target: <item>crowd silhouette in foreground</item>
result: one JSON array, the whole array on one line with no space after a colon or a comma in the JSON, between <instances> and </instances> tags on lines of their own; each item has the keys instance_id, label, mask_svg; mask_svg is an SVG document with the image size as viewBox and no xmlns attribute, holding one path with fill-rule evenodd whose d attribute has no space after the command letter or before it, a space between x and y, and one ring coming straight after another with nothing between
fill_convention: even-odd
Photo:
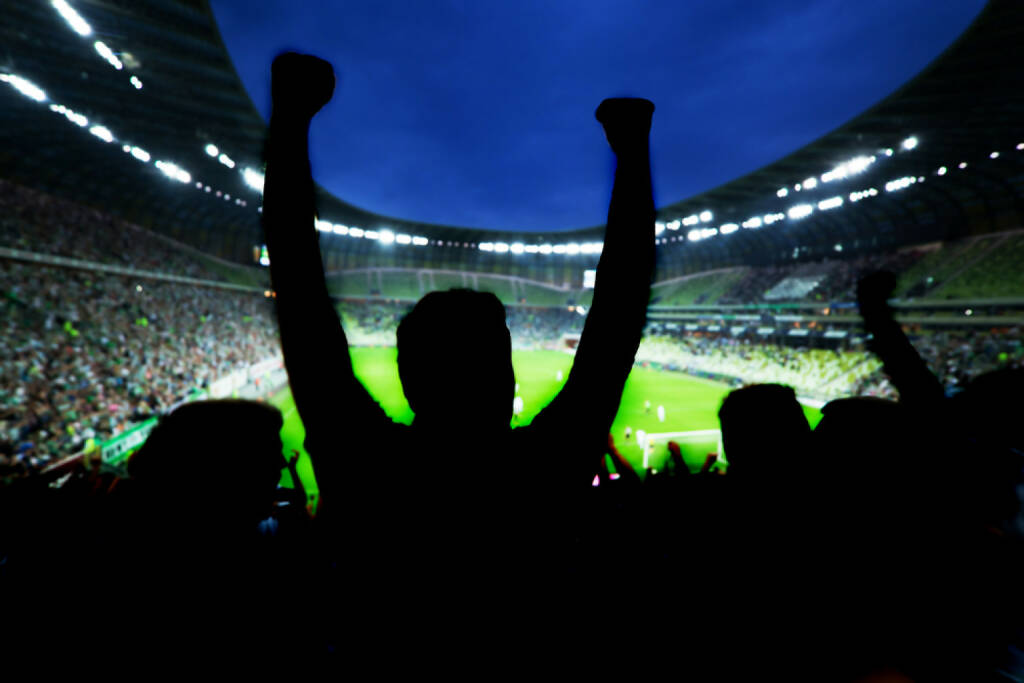
<instances>
[{"instance_id":1,"label":"crowd silhouette in foreground","mask_svg":"<svg viewBox=\"0 0 1024 683\"><path fill-rule=\"evenodd\" d=\"M87 460L55 482L28 477L3 491L0 536L0 580L7 607L0 645L12 656L138 657L149 665L216 660L238 668L312 662L331 656L355 672L398 673L613 672L640 677L654 667L694 680L925 681L1009 681L1021 676L1022 476L1021 368L981 374L951 398L906 337L886 303L896 282L885 272L861 278L857 298L871 345L900 398L856 397L831 401L812 431L791 387L759 383L730 392L719 413L728 470L685 461L677 448L663 472L635 472L618 453L608 434L643 332L653 264L654 215L647 143L654 105L642 99L605 100L595 112L618 162L593 300L567 383L529 427L509 429L515 381L504 308L494 295L461 289L428 294L398 323L398 362L403 389L416 416L411 426L393 424L353 374L345 332L327 294L317 239L307 132L314 115L332 96L335 80L329 63L290 53L275 61L263 216L285 363L320 490L321 507L313 518L296 495L276 487L282 470L295 464L282 456L280 412L260 403L226 400L189 403L165 416L121 477Z\"/></svg>"}]
</instances>

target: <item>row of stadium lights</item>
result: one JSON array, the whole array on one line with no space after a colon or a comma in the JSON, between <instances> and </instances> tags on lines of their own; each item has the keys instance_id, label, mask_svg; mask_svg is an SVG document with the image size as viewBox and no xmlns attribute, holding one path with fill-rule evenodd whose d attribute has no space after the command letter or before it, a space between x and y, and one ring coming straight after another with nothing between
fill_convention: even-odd
<instances>
[{"instance_id":1,"label":"row of stadium lights","mask_svg":"<svg viewBox=\"0 0 1024 683\"><path fill-rule=\"evenodd\" d=\"M558 255L599 254L604 246L601 242L533 245L498 242L469 243L449 242L404 234L396 234L389 230L366 230L317 220L317 229L324 232L379 241L384 244L458 246L496 253ZM713 212L706 210L699 213L671 221L655 223L656 244L683 241L682 237L660 237L666 230L677 231L684 227L692 228L684 234L687 240L694 242L720 235L727 235L738 231L741 225L726 223L717 227L693 227L713 220ZM814 205L805 203L792 206L784 213L774 213L749 218L740 224L746 229L757 229L785 219L798 220L811 216L815 209ZM829 183L862 173L879 159L875 155L854 157L820 176L821 183ZM64 0L51 0L53 6L75 32L84 37L93 34L91 26ZM39 102L47 101L46 93L26 79L12 74L0 74L0 82L6 82L25 96ZM157 160L154 165L169 177L183 183L191 183L191 175L172 162ZM923 176L907 176L887 182L884 189L888 192L895 192L926 181ZM58 104L51 104L49 108L82 128L88 125L87 117ZM263 192L264 176L250 167L241 171L245 183L259 193ZM97 40L93 45L98 54L118 70L123 70L123 64L108 46ZM205 146L206 153L231 170L236 167L235 161L211 143ZM835 196L817 202L817 210L824 211L840 208L844 203L843 196ZM141 148L125 144L121 149L145 164L150 161L150 154ZM847 198L852 203L877 196L879 192L875 187L850 193ZM109 143L116 139L105 126L95 125L88 129L95 136ZM819 179L812 176L793 186L793 192L817 189ZM902 151L911 151L919 145L918 139L912 135L901 142ZM776 191L777 198L786 198L790 191L787 186ZM142 83L134 74L129 81L137 89L142 89ZM209 193L214 192L210 186L197 182L195 187ZM232 195L216 190L216 196L230 202ZM888 158L896 153L891 147L879 152ZM949 170L944 165L935 171L938 176L945 176ZM246 201L236 197L235 205L248 206ZM999 151L994 151L988 156L993 160L999 158ZM1016 149L1024 152L1024 143L1017 143ZM967 169L967 162L960 162L958 169Z\"/></svg>"},{"instance_id":2,"label":"row of stadium lights","mask_svg":"<svg viewBox=\"0 0 1024 683\"><path fill-rule=\"evenodd\" d=\"M83 37L89 37L94 33L90 24L72 7L64 0L51 0L52 5L60 15L77 34ZM120 71L124 69L124 65L111 48L101 41L97 40L92 44L97 54L117 70ZM128 82L137 90L141 90L143 86L142 82L136 75L131 75Z\"/></svg>"},{"instance_id":3,"label":"row of stadium lights","mask_svg":"<svg viewBox=\"0 0 1024 683\"><path fill-rule=\"evenodd\" d=\"M87 128L89 133L106 143L114 143L117 139L113 132L105 126L97 124L90 125L88 118L84 115L58 103L51 103L49 107L50 111L61 116L80 128ZM0 82L5 82L26 97L40 103L46 102L49 98L43 90L28 80L13 74L0 74ZM191 174L176 164L166 160L156 160L153 165L168 177L185 184L193 182ZM142 163L149 163L153 156L146 150L138 146L124 143L121 150ZM214 191L210 186L197 182L196 187L209 193ZM231 195L217 190L216 197L231 201ZM247 202L237 197L234 202L240 206L247 206Z\"/></svg>"},{"instance_id":4,"label":"row of stadium lights","mask_svg":"<svg viewBox=\"0 0 1024 683\"><path fill-rule=\"evenodd\" d=\"M76 33L83 37L90 37L94 32L90 24L65 0L50 0L53 7ZM160 171L171 178L187 184L192 182L191 174L172 162L158 160L154 164ZM101 41L96 41L93 45L96 52L113 67L119 71L123 70L124 64L111 48ZM51 105L51 110L64 115L71 121L82 127L89 125L86 116L74 112L61 105ZM121 148L138 160L147 164L152 156L147 151L135 146L126 144ZM115 137L106 127L97 125L89 129L92 134L108 143L114 142ZM207 193L215 193L216 197L231 201L230 194L197 182L195 187ZM129 82L137 90L143 89L143 82L135 75L131 75ZM218 159L226 166L233 169L235 164L227 155L221 154ZM41 89L36 88L37 101L43 101L47 98ZM244 207L249 204L241 198L235 198L234 204Z\"/></svg>"},{"instance_id":5,"label":"row of stadium lights","mask_svg":"<svg viewBox=\"0 0 1024 683\"><path fill-rule=\"evenodd\" d=\"M784 213L768 214L762 217L753 217L741 223L743 228L756 229L784 219L799 220L810 216L816 208L813 204L806 203L793 206ZM828 183L861 173L877 160L876 155L855 157L820 176L822 183ZM685 236L690 241L697 241L720 234L727 235L737 231L741 227L734 223L727 223L715 228L691 229ZM927 180L924 176L906 176L886 182L885 192L896 192ZM848 195L848 201L854 203L880 195L878 189L873 187L852 192ZM842 207L846 200L838 195L817 202L817 211L826 211ZM818 185L818 178L811 177L793 186L795 192L815 189ZM665 229L678 230L681 222L677 221L656 224L656 234L661 235ZM902 150L911 151L919 145L919 140L911 135L901 143ZM778 199L789 196L789 188L783 187L776 192ZM935 171L935 176L944 176L950 171L945 165ZM682 241L681 237L663 238L657 242L663 244L669 241ZM891 147L880 152L889 158L896 153ZM682 225L695 224L694 216L683 220ZM988 157L994 160L1000 157L999 151L992 151ZM968 167L967 162L959 162L958 169L963 170ZM1024 143L1017 143L1016 151L1024 151ZM837 245L836 251L842 251L841 246Z\"/></svg>"}]
</instances>

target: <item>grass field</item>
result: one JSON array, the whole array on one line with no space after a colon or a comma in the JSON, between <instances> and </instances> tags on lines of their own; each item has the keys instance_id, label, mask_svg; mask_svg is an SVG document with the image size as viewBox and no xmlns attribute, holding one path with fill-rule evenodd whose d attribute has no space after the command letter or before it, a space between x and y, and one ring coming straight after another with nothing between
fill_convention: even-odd
<instances>
[{"instance_id":1,"label":"grass field","mask_svg":"<svg viewBox=\"0 0 1024 683\"><path fill-rule=\"evenodd\" d=\"M692 377L685 374L635 367L627 382L620 407L612 428L617 448L638 472L642 468L643 454L636 442L636 433L641 430L649 434L718 430L717 410L730 388L722 384ZM524 401L524 412L516 424L527 425L557 393L567 377L572 364L572 356L556 351L513 352L513 363L519 388L518 394ZM389 416L396 421L409 424L414 416L401 390L396 363L397 351L393 348L353 348L352 356L356 374ZM298 473L311 497L317 493L311 465L302 447L304 431L290 393L285 390L270 400L284 413L285 421L282 436L287 451L300 450ZM718 450L718 438L716 434L679 439L685 460L691 469L699 469L708 453ZM666 443L662 441L651 451L649 465L655 469L662 467L668 456ZM814 426L820 418L820 411L805 406L809 422ZM658 406L665 407L665 420L660 422L657 413ZM631 427L634 436L627 440L623 435L627 426ZM282 484L291 486L290 477L286 472ZM650 401L650 411L645 410L645 401ZM574 425L565 425L566 430L571 431Z\"/></svg>"}]
</instances>

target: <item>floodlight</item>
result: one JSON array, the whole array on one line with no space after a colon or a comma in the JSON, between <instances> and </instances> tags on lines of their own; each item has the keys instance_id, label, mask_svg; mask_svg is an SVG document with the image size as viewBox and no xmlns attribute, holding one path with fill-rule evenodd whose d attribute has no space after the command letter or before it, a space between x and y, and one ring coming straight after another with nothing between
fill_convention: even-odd
<instances>
[{"instance_id":1,"label":"floodlight","mask_svg":"<svg viewBox=\"0 0 1024 683\"><path fill-rule=\"evenodd\" d=\"M692 229L687 234L687 238L691 241L697 241L702 238L701 231L697 229Z\"/></svg>"},{"instance_id":2,"label":"floodlight","mask_svg":"<svg viewBox=\"0 0 1024 683\"><path fill-rule=\"evenodd\" d=\"M332 224L327 221L317 219L315 222L315 226L316 230L324 232L331 232L333 228Z\"/></svg>"},{"instance_id":3,"label":"floodlight","mask_svg":"<svg viewBox=\"0 0 1024 683\"><path fill-rule=\"evenodd\" d=\"M918 140L915 136L911 136L904 140L900 145L906 150L911 150L915 149L918 145Z\"/></svg>"},{"instance_id":4,"label":"floodlight","mask_svg":"<svg viewBox=\"0 0 1024 683\"><path fill-rule=\"evenodd\" d=\"M64 0L52 0L51 4L58 12L75 32L84 37L92 34L92 27Z\"/></svg>"},{"instance_id":5,"label":"floodlight","mask_svg":"<svg viewBox=\"0 0 1024 683\"><path fill-rule=\"evenodd\" d=\"M696 215L692 215L687 217L682 220L682 225L688 227L695 225L699 222L699 217Z\"/></svg>"},{"instance_id":6,"label":"floodlight","mask_svg":"<svg viewBox=\"0 0 1024 683\"><path fill-rule=\"evenodd\" d=\"M264 188L265 175L251 168L246 167L242 172L243 178L245 183L252 188L262 193Z\"/></svg>"},{"instance_id":7,"label":"floodlight","mask_svg":"<svg viewBox=\"0 0 1024 683\"><path fill-rule=\"evenodd\" d=\"M133 75L130 79L130 83L138 90L140 90L144 87L141 81L138 77Z\"/></svg>"},{"instance_id":8,"label":"floodlight","mask_svg":"<svg viewBox=\"0 0 1024 683\"><path fill-rule=\"evenodd\" d=\"M392 230L385 229L379 230L379 241L383 244L390 244L394 243L395 239L395 235Z\"/></svg>"},{"instance_id":9,"label":"floodlight","mask_svg":"<svg viewBox=\"0 0 1024 683\"><path fill-rule=\"evenodd\" d=\"M660 235L666 228L666 224L662 222L655 222L655 234Z\"/></svg>"},{"instance_id":10,"label":"floodlight","mask_svg":"<svg viewBox=\"0 0 1024 683\"><path fill-rule=\"evenodd\" d=\"M217 146L211 143L211 144L206 145L205 150L208 155L212 157L217 157L219 153L219 150Z\"/></svg>"},{"instance_id":11,"label":"floodlight","mask_svg":"<svg viewBox=\"0 0 1024 683\"><path fill-rule=\"evenodd\" d=\"M742 227L750 229L754 229L759 228L763 225L761 217L752 217L742 223Z\"/></svg>"},{"instance_id":12,"label":"floodlight","mask_svg":"<svg viewBox=\"0 0 1024 683\"><path fill-rule=\"evenodd\" d=\"M991 159L997 159L1000 155L998 151L994 151L989 155Z\"/></svg>"},{"instance_id":13,"label":"floodlight","mask_svg":"<svg viewBox=\"0 0 1024 683\"><path fill-rule=\"evenodd\" d=\"M113 134L104 126L95 125L89 129L89 132L108 143L112 142L114 138Z\"/></svg>"},{"instance_id":14,"label":"floodlight","mask_svg":"<svg viewBox=\"0 0 1024 683\"><path fill-rule=\"evenodd\" d=\"M967 168L968 164L965 162L961 162L958 166L958 168L962 170Z\"/></svg>"},{"instance_id":15,"label":"floodlight","mask_svg":"<svg viewBox=\"0 0 1024 683\"><path fill-rule=\"evenodd\" d=\"M229 157L226 154L222 153L218 157L218 161L229 168L235 168L235 162Z\"/></svg>"},{"instance_id":16,"label":"floodlight","mask_svg":"<svg viewBox=\"0 0 1024 683\"><path fill-rule=\"evenodd\" d=\"M123 70L123 64L119 59L107 45L101 41L95 41L94 46L97 53L112 65L116 70Z\"/></svg>"},{"instance_id":17,"label":"floodlight","mask_svg":"<svg viewBox=\"0 0 1024 683\"><path fill-rule=\"evenodd\" d=\"M817 185L817 178L811 177L802 182L804 189L814 189Z\"/></svg>"},{"instance_id":18,"label":"floodlight","mask_svg":"<svg viewBox=\"0 0 1024 683\"><path fill-rule=\"evenodd\" d=\"M885 188L887 192L892 192L904 189L917 182L918 182L918 178L910 177L909 176L900 178L887 182Z\"/></svg>"},{"instance_id":19,"label":"floodlight","mask_svg":"<svg viewBox=\"0 0 1024 683\"><path fill-rule=\"evenodd\" d=\"M788 211L787 214L790 219L800 219L809 216L813 211L813 207L809 204L802 204L791 207Z\"/></svg>"},{"instance_id":20,"label":"floodlight","mask_svg":"<svg viewBox=\"0 0 1024 683\"><path fill-rule=\"evenodd\" d=\"M1016 150L1020 151L1024 151L1024 142L1020 143L1019 142L1016 146Z\"/></svg>"},{"instance_id":21,"label":"floodlight","mask_svg":"<svg viewBox=\"0 0 1024 683\"><path fill-rule=\"evenodd\" d=\"M666 224L667 229L675 231L679 229L682 223L678 220L674 220Z\"/></svg>"},{"instance_id":22,"label":"floodlight","mask_svg":"<svg viewBox=\"0 0 1024 683\"><path fill-rule=\"evenodd\" d=\"M525 245L525 252L529 254L534 254L539 253L540 249L540 245Z\"/></svg>"},{"instance_id":23,"label":"floodlight","mask_svg":"<svg viewBox=\"0 0 1024 683\"><path fill-rule=\"evenodd\" d=\"M349 235L356 238L362 238L364 235L364 230L358 227L349 227Z\"/></svg>"},{"instance_id":24,"label":"floodlight","mask_svg":"<svg viewBox=\"0 0 1024 683\"><path fill-rule=\"evenodd\" d=\"M480 243L478 247L481 251L490 252L494 252L494 244L487 242L485 243Z\"/></svg>"},{"instance_id":25,"label":"floodlight","mask_svg":"<svg viewBox=\"0 0 1024 683\"><path fill-rule=\"evenodd\" d=\"M510 251L514 254L523 254L525 251L525 245L522 243L514 243L510 245Z\"/></svg>"},{"instance_id":26,"label":"floodlight","mask_svg":"<svg viewBox=\"0 0 1024 683\"><path fill-rule=\"evenodd\" d=\"M379 240L379 235L378 231L370 230L364 230L364 238L371 240Z\"/></svg>"},{"instance_id":27,"label":"floodlight","mask_svg":"<svg viewBox=\"0 0 1024 683\"><path fill-rule=\"evenodd\" d=\"M728 223L722 225L719 230L721 234L729 234L738 230L739 226L734 223Z\"/></svg>"},{"instance_id":28,"label":"floodlight","mask_svg":"<svg viewBox=\"0 0 1024 683\"><path fill-rule=\"evenodd\" d=\"M138 147L132 147L130 151L133 157L143 162L147 162L151 160L151 155L145 150Z\"/></svg>"},{"instance_id":29,"label":"floodlight","mask_svg":"<svg viewBox=\"0 0 1024 683\"><path fill-rule=\"evenodd\" d=\"M340 224L335 224L333 228L333 233L339 235L349 235L349 229L347 226Z\"/></svg>"},{"instance_id":30,"label":"floodlight","mask_svg":"<svg viewBox=\"0 0 1024 683\"><path fill-rule=\"evenodd\" d=\"M818 210L828 210L840 207L843 203L842 197L836 196L820 201L818 204Z\"/></svg>"},{"instance_id":31,"label":"floodlight","mask_svg":"<svg viewBox=\"0 0 1024 683\"><path fill-rule=\"evenodd\" d=\"M884 150L884 154L889 157L893 156L894 152L893 148L888 148Z\"/></svg>"},{"instance_id":32,"label":"floodlight","mask_svg":"<svg viewBox=\"0 0 1024 683\"><path fill-rule=\"evenodd\" d=\"M44 102L47 98L46 93L40 88L27 79L11 74L0 74L0 81L6 82L25 96L37 102Z\"/></svg>"},{"instance_id":33,"label":"floodlight","mask_svg":"<svg viewBox=\"0 0 1024 683\"><path fill-rule=\"evenodd\" d=\"M551 254L553 251L553 246L550 244L541 244L538 251L542 254L547 255Z\"/></svg>"},{"instance_id":34,"label":"floodlight","mask_svg":"<svg viewBox=\"0 0 1024 683\"><path fill-rule=\"evenodd\" d=\"M947 169L944 165L937 170L937 175L942 176L943 176L947 173Z\"/></svg>"},{"instance_id":35,"label":"floodlight","mask_svg":"<svg viewBox=\"0 0 1024 683\"><path fill-rule=\"evenodd\" d=\"M699 217L702 222L708 222L712 220L713 216L712 212L708 210L700 212Z\"/></svg>"},{"instance_id":36,"label":"floodlight","mask_svg":"<svg viewBox=\"0 0 1024 683\"><path fill-rule=\"evenodd\" d=\"M580 252L580 245L577 243L570 243L566 245L566 253L569 255L578 255Z\"/></svg>"},{"instance_id":37,"label":"floodlight","mask_svg":"<svg viewBox=\"0 0 1024 683\"><path fill-rule=\"evenodd\" d=\"M191 183L191 175L173 163L161 160L155 162L156 167L168 177L184 183Z\"/></svg>"},{"instance_id":38,"label":"floodlight","mask_svg":"<svg viewBox=\"0 0 1024 683\"><path fill-rule=\"evenodd\" d=\"M782 198L786 197L788 194L788 188L780 188L776 193L777 197Z\"/></svg>"},{"instance_id":39,"label":"floodlight","mask_svg":"<svg viewBox=\"0 0 1024 683\"><path fill-rule=\"evenodd\" d=\"M430 242L427 238L420 236L414 236L412 240L413 245L418 246L425 246Z\"/></svg>"},{"instance_id":40,"label":"floodlight","mask_svg":"<svg viewBox=\"0 0 1024 683\"><path fill-rule=\"evenodd\" d=\"M567 250L566 245L562 244L554 245L553 250L554 254L565 254Z\"/></svg>"},{"instance_id":41,"label":"floodlight","mask_svg":"<svg viewBox=\"0 0 1024 683\"><path fill-rule=\"evenodd\" d=\"M412 240L411 236L407 234L398 234L395 236L395 240L398 244L407 245L411 244Z\"/></svg>"}]
</instances>

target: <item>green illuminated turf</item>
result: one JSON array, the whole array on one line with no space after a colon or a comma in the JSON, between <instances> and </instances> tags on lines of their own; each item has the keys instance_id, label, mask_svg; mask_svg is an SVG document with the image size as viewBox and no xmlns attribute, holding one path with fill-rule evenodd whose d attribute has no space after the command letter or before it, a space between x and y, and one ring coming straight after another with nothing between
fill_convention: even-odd
<instances>
[{"instance_id":1,"label":"green illuminated turf","mask_svg":"<svg viewBox=\"0 0 1024 683\"><path fill-rule=\"evenodd\" d=\"M611 429L616 445L624 457L639 472L642 467L642 451L636 444L636 434L639 429L651 434L718 429L717 410L730 387L683 374L635 367L627 381L620 408ZM519 391L524 403L524 414L514 424L527 425L559 391L571 369L572 356L556 351L513 352L513 360ZM397 351L393 348L353 348L352 356L356 374L389 416L398 422L409 424L414 416L402 392L396 364ZM304 431L290 394L286 389L271 400L284 413L285 421L282 436L287 453L293 449L300 450L299 475L311 495L317 492L309 459L302 447ZM714 436L694 441L680 440L684 458L691 469L699 468L708 453L716 451L718 438ZM663 442L651 453L649 465L656 469L662 467L669 454ZM812 428L820 418L820 411L804 407ZM665 406L665 422L659 421L656 410L659 405ZM632 427L633 437L627 441L623 435L626 426ZM290 477L286 472L282 484L291 486ZM648 413L643 406L648 399L652 405ZM570 432L577 426L565 425L566 431Z\"/></svg>"}]
</instances>

